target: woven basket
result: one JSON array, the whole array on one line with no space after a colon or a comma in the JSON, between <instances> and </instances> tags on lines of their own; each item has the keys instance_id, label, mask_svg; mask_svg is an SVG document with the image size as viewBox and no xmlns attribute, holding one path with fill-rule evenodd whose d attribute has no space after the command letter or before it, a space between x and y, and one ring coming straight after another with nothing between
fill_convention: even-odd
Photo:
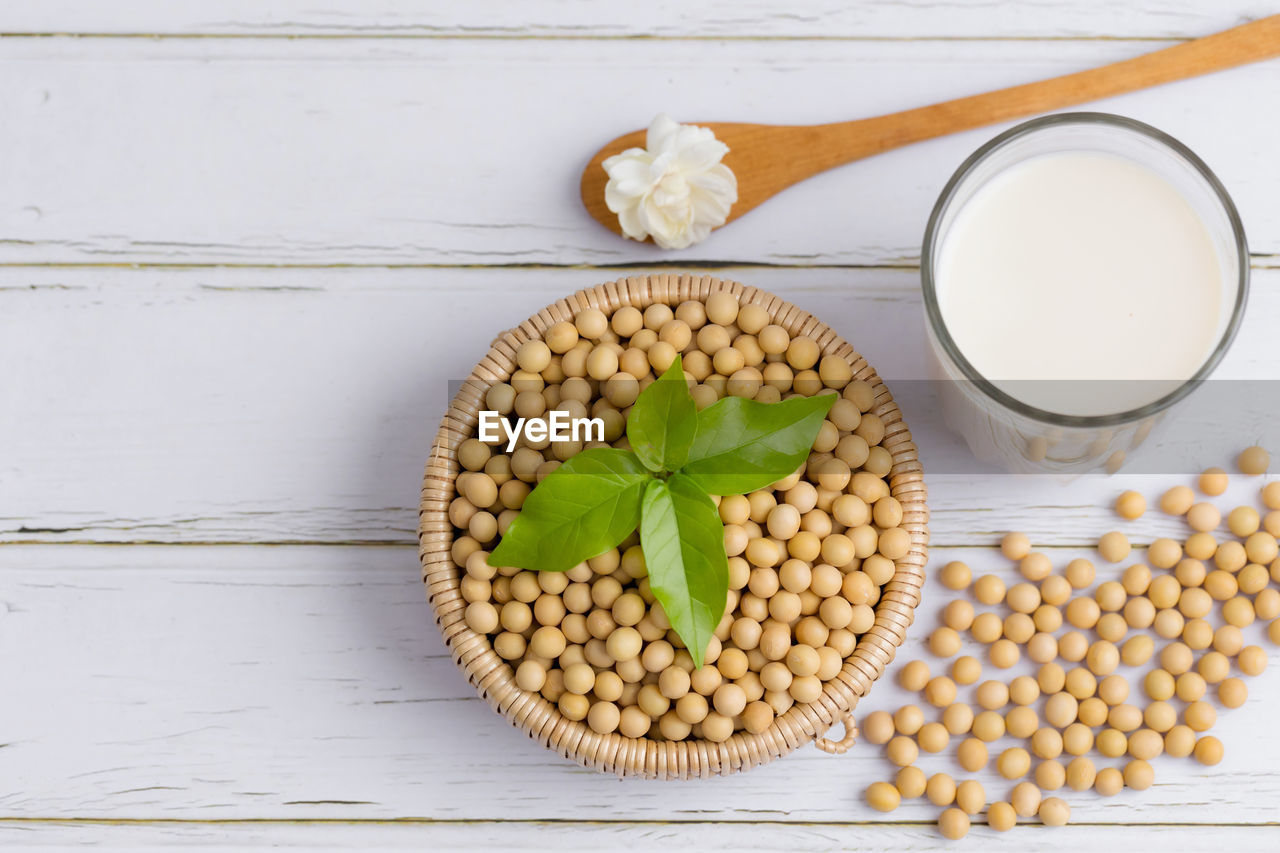
<instances>
[{"instance_id":1,"label":"woven basket","mask_svg":"<svg viewBox=\"0 0 1280 853\"><path fill-rule=\"evenodd\" d=\"M926 490L914 443L891 394L869 364L851 346L813 316L767 292L707 276L664 274L629 278L583 290L545 308L515 329L502 334L463 384L442 423L426 467L420 510L419 539L423 582L453 659L492 708L539 743L587 767L624 776L682 779L728 774L761 765L815 739L819 748L836 755L847 751L857 735L851 712L885 669L903 640L919 600L928 548ZM836 678L825 684L822 696L813 703L794 705L761 734L737 733L721 744L699 739L671 742L594 733L583 721L570 721L542 696L517 687L512 667L495 653L488 637L469 628L463 618L466 603L458 589L461 573L450 557L454 529L447 515L459 469L456 451L461 442L474 435L487 388L508 379L515 368L515 352L524 341L541 337L550 326L592 306L609 313L626 304L642 309L656 302L674 305L687 300L704 300L718 290L732 292L743 304L756 303L793 336L805 335L816 339L823 353L840 355L851 363L855 378L870 382L876 391L874 411L886 425L882 445L891 453L890 491L903 507L902 527L910 533L912 547L881 594L873 627L861 637ZM836 721L843 721L844 736L835 742L823 736Z\"/></svg>"}]
</instances>

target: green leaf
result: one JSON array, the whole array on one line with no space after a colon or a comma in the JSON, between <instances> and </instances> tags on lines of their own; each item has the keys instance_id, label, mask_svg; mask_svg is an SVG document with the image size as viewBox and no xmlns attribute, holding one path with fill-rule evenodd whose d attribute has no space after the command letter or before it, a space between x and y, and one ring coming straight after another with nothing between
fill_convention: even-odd
<instances>
[{"instance_id":1,"label":"green leaf","mask_svg":"<svg viewBox=\"0 0 1280 853\"><path fill-rule=\"evenodd\" d=\"M695 435L697 411L684 376L681 359L678 354L668 370L641 393L630 411L627 421L627 436L633 451L644 465L652 471L674 471L684 464Z\"/></svg>"},{"instance_id":2,"label":"green leaf","mask_svg":"<svg viewBox=\"0 0 1280 853\"><path fill-rule=\"evenodd\" d=\"M611 448L592 448L573 456L549 475L530 492L521 510L489 558L491 565L546 571L565 571L614 547L637 527L645 486L652 478L633 453Z\"/></svg>"},{"instance_id":3,"label":"green leaf","mask_svg":"<svg viewBox=\"0 0 1280 853\"><path fill-rule=\"evenodd\" d=\"M806 460L827 413L837 398L833 393L813 397L798 397L776 403L768 404L736 397L727 397L698 413L696 434L686 463L680 470L709 494L723 495L744 494L763 488L792 474Z\"/></svg>"},{"instance_id":4,"label":"green leaf","mask_svg":"<svg viewBox=\"0 0 1280 853\"><path fill-rule=\"evenodd\" d=\"M723 527L714 503L698 485L684 475L676 474L666 480L651 479L645 490L640 527L642 548L649 575L650 588L663 607L670 623L691 654L696 666L701 667L707 646L724 612L729 582L727 557L725 552Z\"/></svg>"}]
</instances>

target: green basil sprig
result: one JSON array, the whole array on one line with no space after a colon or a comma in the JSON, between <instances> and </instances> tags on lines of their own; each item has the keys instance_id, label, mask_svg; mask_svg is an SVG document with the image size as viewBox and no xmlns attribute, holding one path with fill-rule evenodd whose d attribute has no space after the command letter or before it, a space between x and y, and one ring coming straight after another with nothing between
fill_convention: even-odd
<instances>
[{"instance_id":1,"label":"green basil sprig","mask_svg":"<svg viewBox=\"0 0 1280 853\"><path fill-rule=\"evenodd\" d=\"M729 581L722 525L712 495L742 494L761 489L794 473L805 461L836 395L798 397L770 404L729 396L699 412L688 389L679 355L668 370L639 395L627 418L627 438L632 449L592 448L575 455L551 473L529 493L520 512L488 559L492 565L543 571L565 571L616 546L638 528L651 590L698 667L725 608Z\"/></svg>"}]
</instances>

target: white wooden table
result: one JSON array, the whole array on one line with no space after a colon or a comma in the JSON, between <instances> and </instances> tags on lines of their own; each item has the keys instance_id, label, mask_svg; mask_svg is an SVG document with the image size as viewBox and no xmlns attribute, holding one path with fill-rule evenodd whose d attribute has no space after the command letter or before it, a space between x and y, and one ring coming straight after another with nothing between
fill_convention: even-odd
<instances>
[{"instance_id":1,"label":"white wooden table","mask_svg":"<svg viewBox=\"0 0 1280 853\"><path fill-rule=\"evenodd\" d=\"M448 394L496 333L569 291L660 265L720 273L776 292L830 322L892 381L924 375L917 265L925 216L948 174L992 129L930 142L841 169L790 191L699 247L671 254L618 239L589 221L576 199L578 170L596 145L665 111L678 118L818 122L883 112L1092 66L1276 11L1271 2L1166 0L966 4L935 0L636 2L222 2L50 0L0 3L0 591L0 847L144 849L190 846L487 849L919 849L937 844L932 808L915 803L883 816L862 805L861 790L889 770L870 746L835 759L810 748L745 776L691 783L620 782L562 762L489 712L448 659L419 585L414 533L420 471ZM1280 675L1270 671L1219 727L1229 758L1213 769L1162 759L1155 788L1110 799L1072 793L1075 826L970 835L971 849L1278 849ZM1253 249L1254 299L1223 376L1280 376L1273 321L1280 313L1280 65L1272 62L1098 104L1169 130L1205 157L1237 199ZM1020 527L1059 559L1080 552L1114 523L1104 506L1122 483L1155 490L1169 478L1020 479L960 465L961 449L925 407L906 411L930 476L935 560L963 555L981 570L1006 571L990 546L1001 531ZM1228 460L1226 446L1188 450L1185 471ZM915 651L937 615L927 599L906 651ZM887 682L876 687L863 712L904 698ZM1175 528L1155 518L1135 536L1144 541Z\"/></svg>"}]
</instances>

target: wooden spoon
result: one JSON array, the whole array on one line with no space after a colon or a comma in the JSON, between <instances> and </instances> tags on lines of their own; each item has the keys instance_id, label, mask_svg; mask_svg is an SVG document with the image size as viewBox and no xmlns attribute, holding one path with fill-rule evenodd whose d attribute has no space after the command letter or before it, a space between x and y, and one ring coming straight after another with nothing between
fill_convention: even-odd
<instances>
[{"instance_id":1,"label":"wooden spoon","mask_svg":"<svg viewBox=\"0 0 1280 853\"><path fill-rule=\"evenodd\" d=\"M738 180L738 199L726 219L730 223L787 187L834 167L912 143L1037 113L1049 111L1258 61L1280 55L1280 15L1273 15L1218 33L1099 68L878 117L824 125L790 126L739 123L693 122L710 130L730 148L723 162L732 169ZM646 130L638 130L612 140L593 157L582 175L581 197L591 217L621 236L618 217L605 204L606 175L603 160L628 148L644 147Z\"/></svg>"}]
</instances>

